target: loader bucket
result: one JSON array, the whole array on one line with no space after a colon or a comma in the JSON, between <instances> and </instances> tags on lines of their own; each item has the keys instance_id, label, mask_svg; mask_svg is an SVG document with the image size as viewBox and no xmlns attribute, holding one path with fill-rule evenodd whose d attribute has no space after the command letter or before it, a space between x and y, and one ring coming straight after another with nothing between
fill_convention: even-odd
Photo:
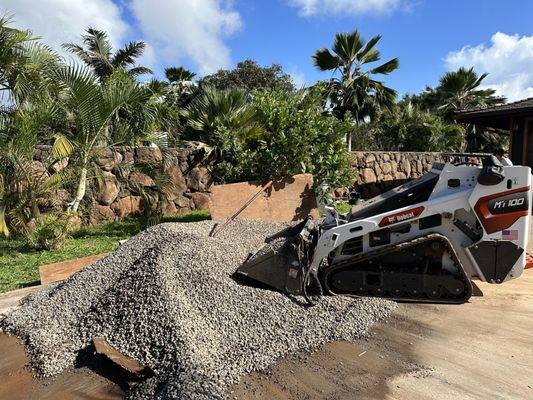
<instances>
[{"instance_id":1,"label":"loader bucket","mask_svg":"<svg viewBox=\"0 0 533 400\"><path fill-rule=\"evenodd\" d=\"M235 273L238 276L242 276L261 283L285 293L297 295L302 294L302 290L304 278L298 255L298 245L302 239L307 240L314 229L314 224L312 219L307 219L296 225L283 230L272 236L267 239L267 243L255 253L250 255L244 263L239 267Z\"/></svg>"}]
</instances>

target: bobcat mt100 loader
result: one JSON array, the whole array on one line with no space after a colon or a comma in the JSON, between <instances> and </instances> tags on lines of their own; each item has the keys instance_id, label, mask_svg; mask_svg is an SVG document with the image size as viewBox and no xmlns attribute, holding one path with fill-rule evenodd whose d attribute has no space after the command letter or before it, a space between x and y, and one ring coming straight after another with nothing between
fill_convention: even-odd
<instances>
[{"instance_id":1,"label":"bobcat mt100 loader","mask_svg":"<svg viewBox=\"0 0 533 400\"><path fill-rule=\"evenodd\" d=\"M468 300L473 291L472 278L498 284L520 276L526 264L526 248L529 238L531 200L531 169L525 166L504 166L493 156L483 158L483 166L469 163L451 164L434 164L430 173L353 207L347 214L339 215L331 208L327 208L326 217L316 222L309 218L297 225L280 232L282 246L275 247L271 243L280 243L279 237L249 257L235 273L290 294L303 295L312 303L322 294L356 296L376 296L398 300L461 303Z\"/></svg>"}]
</instances>

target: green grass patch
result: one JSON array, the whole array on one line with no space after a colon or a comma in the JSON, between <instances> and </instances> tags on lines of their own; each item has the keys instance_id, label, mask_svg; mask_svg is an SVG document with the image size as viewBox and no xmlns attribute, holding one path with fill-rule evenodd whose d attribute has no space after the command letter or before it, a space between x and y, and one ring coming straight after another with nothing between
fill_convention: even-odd
<instances>
[{"instance_id":1,"label":"green grass patch","mask_svg":"<svg viewBox=\"0 0 533 400\"><path fill-rule=\"evenodd\" d=\"M72 233L61 249L50 251L37 251L30 248L26 245L24 240L18 239L0 239L0 293L28 286L40 284L38 266L113 251L117 248L119 240L123 240L135 235L144 229L146 225L145 221L140 218L113 222L105 222L95 226L82 228ZM196 211L183 215L172 215L163 218L161 222L191 222L210 219L210 213L203 211Z\"/></svg>"}]
</instances>

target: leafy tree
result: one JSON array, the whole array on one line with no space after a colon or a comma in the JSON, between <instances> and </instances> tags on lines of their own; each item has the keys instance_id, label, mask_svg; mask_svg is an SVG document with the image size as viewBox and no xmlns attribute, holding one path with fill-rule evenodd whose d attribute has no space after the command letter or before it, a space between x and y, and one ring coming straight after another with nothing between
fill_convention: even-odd
<instances>
[{"instance_id":1,"label":"leafy tree","mask_svg":"<svg viewBox=\"0 0 533 400\"><path fill-rule=\"evenodd\" d=\"M386 75L397 69L399 65L398 58L392 59L376 67L364 69L368 64L381 60L380 52L375 48L382 36L376 36L365 43L358 30L348 33L337 33L332 48L333 54L326 48L318 49L312 58L315 66L322 71L332 71L334 76L328 81L329 91L328 97L331 102L333 114L343 121L349 112L357 125L369 119L375 119L382 110L394 107L396 91L386 86L380 81L373 79L373 75ZM347 150L351 152L351 133L347 133Z\"/></svg>"},{"instance_id":2,"label":"leafy tree","mask_svg":"<svg viewBox=\"0 0 533 400\"><path fill-rule=\"evenodd\" d=\"M273 64L269 67L260 67L255 60L247 59L238 63L236 68L232 70L220 70L213 74L204 77L199 80L199 86L211 86L219 90L238 88L244 89L248 92L261 89L278 89L288 92L294 92L295 88L291 78L289 74L283 72L282 66L278 64Z\"/></svg>"},{"instance_id":3,"label":"leafy tree","mask_svg":"<svg viewBox=\"0 0 533 400\"><path fill-rule=\"evenodd\" d=\"M120 49L113 53L111 44L106 32L90 27L86 29L86 34L82 36L82 44L70 43L65 43L63 47L77 56L88 66L92 68L100 80L103 81L111 76L114 71L125 71L133 77L144 74L150 74L153 72L148 68L136 65L136 61L143 53L146 46L144 42L130 42L124 48Z\"/></svg>"},{"instance_id":4,"label":"leafy tree","mask_svg":"<svg viewBox=\"0 0 533 400\"><path fill-rule=\"evenodd\" d=\"M341 134L347 132L352 128L350 124L325 115L321 111L322 94L316 89L292 94L279 90L265 90L254 92L252 106L257 122L265 127L259 136L235 140L230 130L225 133L234 140L229 141L227 161L214 167L212 172L217 179L224 181L237 181L251 179L259 179L278 178L300 173L313 173L317 184L326 181L331 185L342 185L350 181L351 173Z\"/></svg>"}]
</instances>

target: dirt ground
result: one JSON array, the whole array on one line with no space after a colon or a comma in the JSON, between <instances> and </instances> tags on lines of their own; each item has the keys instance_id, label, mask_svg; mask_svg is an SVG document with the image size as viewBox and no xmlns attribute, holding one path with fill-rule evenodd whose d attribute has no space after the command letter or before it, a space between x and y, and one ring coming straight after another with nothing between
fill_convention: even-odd
<instances>
[{"instance_id":1,"label":"dirt ground","mask_svg":"<svg viewBox=\"0 0 533 400\"><path fill-rule=\"evenodd\" d=\"M337 342L326 345L313 355L300 354L282 359L265 374L253 373L243 378L241 382L230 389L230 398L249 399L451 399L533 399L533 270L527 270L521 278L502 285L478 284L485 296L472 298L469 304L456 305L399 304L397 310L389 320L375 325L369 338L355 343Z\"/></svg>"},{"instance_id":2,"label":"dirt ground","mask_svg":"<svg viewBox=\"0 0 533 400\"><path fill-rule=\"evenodd\" d=\"M100 368L95 372L89 367L78 368L66 372L53 379L43 380L35 378L29 364L29 359L25 353L23 347L15 338L0 334L0 399L5 400L111 400L124 398L124 383L117 379L113 371L105 368Z\"/></svg>"},{"instance_id":3,"label":"dirt ground","mask_svg":"<svg viewBox=\"0 0 533 400\"><path fill-rule=\"evenodd\" d=\"M231 387L228 393L231 399L459 399L533 399L533 269L529 269L520 278L502 285L478 284L485 295L481 297L473 297L469 303L460 305L400 304L391 318L374 326L369 337L355 343L337 342L328 344L311 354L299 354L282 359L265 373L255 373L245 376L238 385ZM45 381L34 379L22 346L13 338L0 335L0 399L122 399L125 382L112 368L88 366L66 372L54 379ZM2 304L12 304L13 299L0 294L0 314Z\"/></svg>"}]
</instances>

